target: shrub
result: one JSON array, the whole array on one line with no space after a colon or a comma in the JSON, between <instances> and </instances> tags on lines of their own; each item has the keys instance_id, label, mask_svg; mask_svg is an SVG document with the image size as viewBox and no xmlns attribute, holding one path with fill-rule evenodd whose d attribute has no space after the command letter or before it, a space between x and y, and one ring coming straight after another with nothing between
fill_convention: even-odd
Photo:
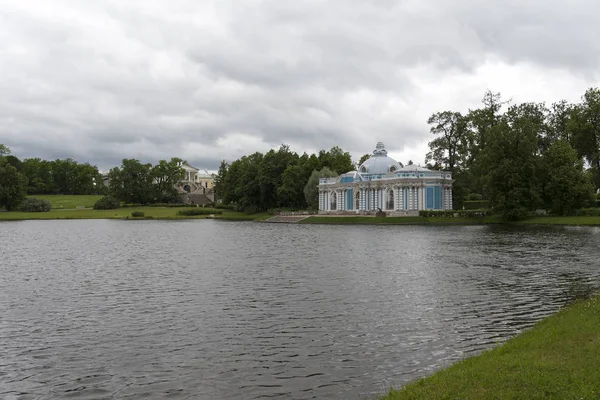
<instances>
[{"instance_id":1,"label":"shrub","mask_svg":"<svg viewBox=\"0 0 600 400\"><path fill-rule=\"evenodd\" d=\"M192 204L174 203L160 203L146 204L132 203L129 203L121 205L121 208L128 208L145 206L146 207L156 207L177 208L191 207L195 207L197 206Z\"/></svg>"},{"instance_id":2,"label":"shrub","mask_svg":"<svg viewBox=\"0 0 600 400\"><path fill-rule=\"evenodd\" d=\"M471 201L464 201L463 204L465 210L469 210L488 209L489 207L489 201L487 200L477 200L473 201L469 200Z\"/></svg>"},{"instance_id":3,"label":"shrub","mask_svg":"<svg viewBox=\"0 0 600 400\"><path fill-rule=\"evenodd\" d=\"M222 211L211 209L196 208L192 209L187 209L178 211L178 215L187 216L209 215L212 214L222 214Z\"/></svg>"},{"instance_id":4,"label":"shrub","mask_svg":"<svg viewBox=\"0 0 600 400\"><path fill-rule=\"evenodd\" d=\"M231 204L229 204L217 203L215 206L216 209L220 209L233 210L234 208L235 207Z\"/></svg>"},{"instance_id":5,"label":"shrub","mask_svg":"<svg viewBox=\"0 0 600 400\"><path fill-rule=\"evenodd\" d=\"M480 218L491 214L491 210L474 211L476 210L419 210L419 216L427 218L436 218L440 217L451 218Z\"/></svg>"},{"instance_id":6,"label":"shrub","mask_svg":"<svg viewBox=\"0 0 600 400\"><path fill-rule=\"evenodd\" d=\"M468 200L473 201L479 201L483 199L483 196L481 194L477 193L472 193L468 196Z\"/></svg>"},{"instance_id":7,"label":"shrub","mask_svg":"<svg viewBox=\"0 0 600 400\"><path fill-rule=\"evenodd\" d=\"M131 216L137 218L145 217L145 213L141 211L135 211L131 213Z\"/></svg>"},{"instance_id":8,"label":"shrub","mask_svg":"<svg viewBox=\"0 0 600 400\"><path fill-rule=\"evenodd\" d=\"M120 204L119 200L111 196L105 196L95 202L93 209L98 210L108 210L115 209L119 208Z\"/></svg>"},{"instance_id":9,"label":"shrub","mask_svg":"<svg viewBox=\"0 0 600 400\"><path fill-rule=\"evenodd\" d=\"M27 198L20 203L18 207L18 211L29 212L47 212L51 210L51 205L50 201L46 200L38 199L40 198L30 197L32 198Z\"/></svg>"},{"instance_id":10,"label":"shrub","mask_svg":"<svg viewBox=\"0 0 600 400\"><path fill-rule=\"evenodd\" d=\"M576 215L579 216L600 216L600 208L587 208L585 209L581 209L577 210Z\"/></svg>"},{"instance_id":11,"label":"shrub","mask_svg":"<svg viewBox=\"0 0 600 400\"><path fill-rule=\"evenodd\" d=\"M502 216L503 219L507 221L517 221L525 219L530 216L530 212L525 208L521 207L516 207L518 208L514 208L508 209L503 211Z\"/></svg>"}]
</instances>

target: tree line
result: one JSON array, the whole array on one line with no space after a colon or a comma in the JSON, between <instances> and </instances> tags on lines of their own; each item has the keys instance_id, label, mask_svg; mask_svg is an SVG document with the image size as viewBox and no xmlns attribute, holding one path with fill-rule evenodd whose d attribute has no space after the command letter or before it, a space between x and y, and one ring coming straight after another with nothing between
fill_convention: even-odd
<instances>
[{"instance_id":1,"label":"tree line","mask_svg":"<svg viewBox=\"0 0 600 400\"><path fill-rule=\"evenodd\" d=\"M255 212L278 208L285 208L304 209L308 207L317 208L318 186L318 177L332 177L355 169L350 154L335 146L328 151L322 150L317 154L310 154L304 153L300 155L292 151L288 145L283 145L277 150L271 150L265 153L256 152L250 155L241 157L230 164L222 161L215 179L215 194L219 201L227 205L234 205L237 209L247 212Z\"/></svg>"},{"instance_id":2,"label":"tree line","mask_svg":"<svg viewBox=\"0 0 600 400\"><path fill-rule=\"evenodd\" d=\"M102 194L107 191L102 182L102 177L97 168L87 163L79 163L69 158L50 161L33 158L21 160L12 154L7 146L0 144L0 207L4 207L8 210L15 209L28 195L59 194L85 195L92 194Z\"/></svg>"},{"instance_id":3,"label":"tree line","mask_svg":"<svg viewBox=\"0 0 600 400\"><path fill-rule=\"evenodd\" d=\"M430 152L425 156L428 167L452 172L454 181L453 202L459 209L465 199L488 199L490 205L507 219L520 219L539 208L547 209L556 214L568 214L579 208L591 205L594 199L594 190L600 187L600 89L590 88L583 94L581 103L571 104L563 100L548 107L543 103L531 103L513 104L509 101L503 101L500 93L486 92L482 101L483 107L462 113L457 111L443 111L434 113L428 120L430 131L437 137L429 143Z\"/></svg>"},{"instance_id":4,"label":"tree line","mask_svg":"<svg viewBox=\"0 0 600 400\"><path fill-rule=\"evenodd\" d=\"M123 159L121 167L116 167L110 170L108 176L109 180L108 193L115 198L126 203L145 204L168 203L179 202L179 197L175 185L184 178L185 171L182 167L183 160L176 158L171 158L171 161L161 160L154 166L150 163L142 163L136 159Z\"/></svg>"},{"instance_id":5,"label":"tree line","mask_svg":"<svg viewBox=\"0 0 600 400\"><path fill-rule=\"evenodd\" d=\"M120 202L145 204L178 202L179 198L175 186L184 176L185 172L181 165L183 161L178 158L173 158L169 161L161 160L155 165L142 163L135 159L124 159L121 166L111 169L108 175L109 185L104 185L104 178L96 166L85 163L79 163L71 158L49 161L38 158L29 158L22 161L12 154L7 146L0 144L0 206L10 211L16 209L28 195L109 195Z\"/></svg>"}]
</instances>

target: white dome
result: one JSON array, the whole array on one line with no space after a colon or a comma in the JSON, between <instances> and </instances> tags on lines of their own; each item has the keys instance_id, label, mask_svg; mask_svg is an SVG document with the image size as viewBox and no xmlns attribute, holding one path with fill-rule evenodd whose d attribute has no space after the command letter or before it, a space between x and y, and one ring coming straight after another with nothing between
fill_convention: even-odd
<instances>
[{"instance_id":1,"label":"white dome","mask_svg":"<svg viewBox=\"0 0 600 400\"><path fill-rule=\"evenodd\" d=\"M383 174L398 171L401 167L395 160L387 156L387 152L383 143L382 142L378 142L372 156L368 159L360 166L358 170L362 173L375 174Z\"/></svg>"}]
</instances>

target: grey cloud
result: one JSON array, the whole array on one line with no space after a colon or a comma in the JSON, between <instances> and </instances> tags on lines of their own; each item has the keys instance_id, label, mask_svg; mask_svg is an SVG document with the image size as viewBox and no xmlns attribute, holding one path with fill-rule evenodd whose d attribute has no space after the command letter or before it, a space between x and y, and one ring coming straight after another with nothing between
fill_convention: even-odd
<instances>
[{"instance_id":1,"label":"grey cloud","mask_svg":"<svg viewBox=\"0 0 600 400\"><path fill-rule=\"evenodd\" d=\"M313 0L302 2L225 0L213 3L188 0L158 1L37 2L32 0L0 0L0 143L8 144L19 157L71 157L109 168L127 156L149 161L187 154L188 160L203 168L216 169L221 158L232 160L259 148L227 149L220 144L237 135L255 138L257 143L273 147L288 142L296 152L338 146L359 155L370 151L377 140L385 141L389 151L401 152L403 148L431 140L425 114L437 111L430 103L446 94L425 91L419 79L432 82L446 78L451 71L474 77L478 68L494 57L511 64L527 62L538 66L541 76L548 67L591 76L598 65L598 28L593 18L599 6L584 0L565 6L555 1L491 1L460 0L455 2ZM447 103L459 110L473 105L459 88ZM390 113L388 104L408 105Z\"/></svg>"}]
</instances>

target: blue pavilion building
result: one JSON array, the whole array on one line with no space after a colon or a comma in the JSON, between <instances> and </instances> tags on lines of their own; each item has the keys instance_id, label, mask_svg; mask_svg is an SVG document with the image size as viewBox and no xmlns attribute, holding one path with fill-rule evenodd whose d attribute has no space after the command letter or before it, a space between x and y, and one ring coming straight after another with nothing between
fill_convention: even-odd
<instances>
[{"instance_id":1,"label":"blue pavilion building","mask_svg":"<svg viewBox=\"0 0 600 400\"><path fill-rule=\"evenodd\" d=\"M392 216L413 215L418 215L419 210L452 210L452 175L448 172L431 170L415 165L400 166L395 160L388 156L383 143L379 141L371 157L358 167L358 170L349 172L334 178L321 178L319 185L319 214L371 214L381 210Z\"/></svg>"}]
</instances>

